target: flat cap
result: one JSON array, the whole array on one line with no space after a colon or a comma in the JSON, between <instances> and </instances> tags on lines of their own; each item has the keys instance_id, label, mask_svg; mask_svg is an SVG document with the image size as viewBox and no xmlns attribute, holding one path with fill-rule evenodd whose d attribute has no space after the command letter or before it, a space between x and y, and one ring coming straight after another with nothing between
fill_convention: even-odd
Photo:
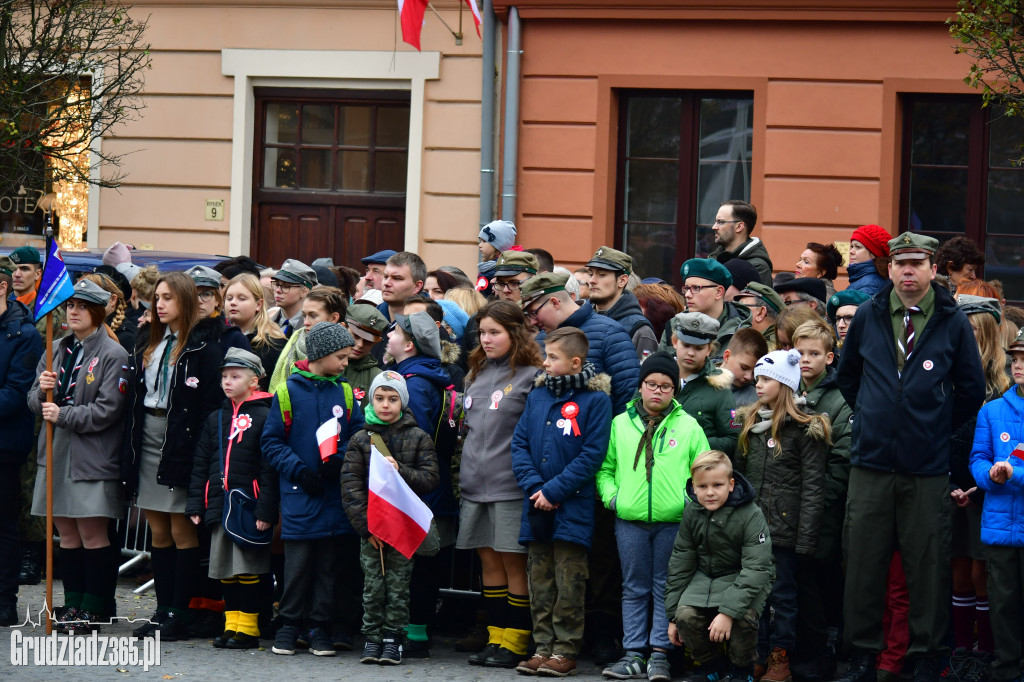
<instances>
[{"instance_id":1,"label":"flat cap","mask_svg":"<svg viewBox=\"0 0 1024 682\"><path fill-rule=\"evenodd\" d=\"M674 316L671 321L671 328L676 337L683 342L694 345L706 345L717 338L720 324L717 320L703 313L695 312L683 312Z\"/></svg>"},{"instance_id":2,"label":"flat cap","mask_svg":"<svg viewBox=\"0 0 1024 682\"><path fill-rule=\"evenodd\" d=\"M70 298L82 300L87 302L105 306L110 300L111 294L97 284L88 279L80 279L74 286L74 292Z\"/></svg>"},{"instance_id":3,"label":"flat cap","mask_svg":"<svg viewBox=\"0 0 1024 682\"><path fill-rule=\"evenodd\" d=\"M682 265L680 272L684 281L691 277L695 277L704 279L727 288L732 285L733 280L732 276L726 267L716 260L712 259L695 258L687 261Z\"/></svg>"},{"instance_id":4,"label":"flat cap","mask_svg":"<svg viewBox=\"0 0 1024 682\"><path fill-rule=\"evenodd\" d=\"M932 256L938 248L939 243L937 239L923 234L907 231L888 241L890 255L893 260L919 259Z\"/></svg>"},{"instance_id":5,"label":"flat cap","mask_svg":"<svg viewBox=\"0 0 1024 682\"><path fill-rule=\"evenodd\" d=\"M395 316L396 323L412 340L418 352L422 355L440 359L441 353L439 330L436 323L427 312L418 312L407 316L399 314Z\"/></svg>"},{"instance_id":6,"label":"flat cap","mask_svg":"<svg viewBox=\"0 0 1024 682\"><path fill-rule=\"evenodd\" d=\"M524 308L539 297L559 291L564 291L566 287L566 282L571 275L551 272L552 273L543 273L530 278L521 284L520 288L521 300L521 304Z\"/></svg>"},{"instance_id":7,"label":"flat cap","mask_svg":"<svg viewBox=\"0 0 1024 682\"><path fill-rule=\"evenodd\" d=\"M352 304L347 309L345 323L353 334L374 342L381 341L383 334L389 323L380 311L374 305L360 304Z\"/></svg>"},{"instance_id":8,"label":"flat cap","mask_svg":"<svg viewBox=\"0 0 1024 682\"><path fill-rule=\"evenodd\" d=\"M756 281L750 281L741 291L739 296L756 296L760 298L777 314L781 312L786 306L781 296L771 287Z\"/></svg>"},{"instance_id":9,"label":"flat cap","mask_svg":"<svg viewBox=\"0 0 1024 682\"><path fill-rule=\"evenodd\" d=\"M219 289L221 281L221 274L211 268L199 264L188 270L187 273L192 279L196 287L203 287Z\"/></svg>"},{"instance_id":10,"label":"flat cap","mask_svg":"<svg viewBox=\"0 0 1024 682\"><path fill-rule=\"evenodd\" d=\"M220 366L222 369L230 367L238 367L251 370L258 376L262 377L265 373L260 358L252 352L236 347L231 347L227 351L223 360Z\"/></svg>"},{"instance_id":11,"label":"flat cap","mask_svg":"<svg viewBox=\"0 0 1024 682\"><path fill-rule=\"evenodd\" d=\"M827 299L827 290L823 280L815 277L798 277L784 283L779 284L775 286L775 291L779 293L791 292L795 292L807 294L823 302Z\"/></svg>"},{"instance_id":12,"label":"flat cap","mask_svg":"<svg viewBox=\"0 0 1024 682\"><path fill-rule=\"evenodd\" d=\"M513 276L522 273L533 275L537 273L539 265L536 257L530 252L509 250L501 253L496 263L495 276Z\"/></svg>"},{"instance_id":13,"label":"flat cap","mask_svg":"<svg viewBox=\"0 0 1024 682\"><path fill-rule=\"evenodd\" d=\"M318 280L315 271L307 265L295 259L287 259L282 265L280 269L273 275L271 279L305 286L307 289L311 289L318 284Z\"/></svg>"},{"instance_id":14,"label":"flat cap","mask_svg":"<svg viewBox=\"0 0 1024 682\"><path fill-rule=\"evenodd\" d=\"M958 305L963 312L967 315L982 313L988 313L994 316L997 324L1001 323L1001 304L997 299L963 294L961 294L956 297Z\"/></svg>"},{"instance_id":15,"label":"flat cap","mask_svg":"<svg viewBox=\"0 0 1024 682\"><path fill-rule=\"evenodd\" d=\"M365 265L374 264L385 264L389 258L397 253L396 251L388 249L377 252L361 259L361 263Z\"/></svg>"},{"instance_id":16,"label":"flat cap","mask_svg":"<svg viewBox=\"0 0 1024 682\"><path fill-rule=\"evenodd\" d=\"M586 266L630 274L632 273L632 258L626 253L607 246L601 246L595 253Z\"/></svg>"}]
</instances>

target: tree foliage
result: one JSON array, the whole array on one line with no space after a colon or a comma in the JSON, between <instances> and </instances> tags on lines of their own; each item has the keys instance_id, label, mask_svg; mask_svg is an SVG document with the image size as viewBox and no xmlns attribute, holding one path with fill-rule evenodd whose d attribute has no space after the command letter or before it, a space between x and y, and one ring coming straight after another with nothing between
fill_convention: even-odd
<instances>
[{"instance_id":1,"label":"tree foliage","mask_svg":"<svg viewBox=\"0 0 1024 682\"><path fill-rule=\"evenodd\" d=\"M147 22L130 17L126 6L115 0L0 0L0 189L20 185L39 188L50 182L83 182L115 188L125 176L119 169L123 155L100 151L91 157L81 150L133 117L144 107L141 97L144 71L150 67L149 45L142 42ZM96 178L92 177L93 168L100 168Z\"/></svg>"}]
</instances>

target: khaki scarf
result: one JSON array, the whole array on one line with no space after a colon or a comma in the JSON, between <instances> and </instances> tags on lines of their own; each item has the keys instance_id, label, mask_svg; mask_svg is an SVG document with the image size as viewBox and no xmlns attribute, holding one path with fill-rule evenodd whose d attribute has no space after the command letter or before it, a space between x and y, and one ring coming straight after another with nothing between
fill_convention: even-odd
<instances>
[{"instance_id":1,"label":"khaki scarf","mask_svg":"<svg viewBox=\"0 0 1024 682\"><path fill-rule=\"evenodd\" d=\"M652 415L642 406L641 402L637 400L636 407L637 412L646 427L640 438L634 459L633 470L636 472L642 453L645 457L646 481L651 482L654 462L653 442L655 433L669 410L669 408L659 413Z\"/></svg>"}]
</instances>

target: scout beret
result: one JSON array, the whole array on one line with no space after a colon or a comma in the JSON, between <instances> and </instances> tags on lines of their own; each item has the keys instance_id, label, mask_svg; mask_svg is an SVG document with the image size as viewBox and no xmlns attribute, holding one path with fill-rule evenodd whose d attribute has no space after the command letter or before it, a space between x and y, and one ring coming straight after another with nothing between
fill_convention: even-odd
<instances>
[{"instance_id":1,"label":"scout beret","mask_svg":"<svg viewBox=\"0 0 1024 682\"><path fill-rule=\"evenodd\" d=\"M40 254L37 249L30 246L22 246L10 253L10 259L15 265L30 264L41 264Z\"/></svg>"},{"instance_id":2,"label":"scout beret","mask_svg":"<svg viewBox=\"0 0 1024 682\"><path fill-rule=\"evenodd\" d=\"M704 279L727 288L732 285L733 280L732 276L726 267L714 259L710 259L695 258L687 261L683 264L680 271L684 281L690 277L695 277Z\"/></svg>"},{"instance_id":3,"label":"scout beret","mask_svg":"<svg viewBox=\"0 0 1024 682\"><path fill-rule=\"evenodd\" d=\"M870 300L870 296L859 290L854 290L848 289L843 291L837 292L830 297L826 304L826 313L829 320L834 324L835 322L838 309L842 307L851 305L858 306Z\"/></svg>"}]
</instances>

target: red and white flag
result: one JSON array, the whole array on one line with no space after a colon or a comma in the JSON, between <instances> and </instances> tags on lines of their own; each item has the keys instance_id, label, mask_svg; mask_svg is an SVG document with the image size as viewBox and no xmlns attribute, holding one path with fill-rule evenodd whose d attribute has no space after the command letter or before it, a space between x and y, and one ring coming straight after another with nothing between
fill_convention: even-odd
<instances>
[{"instance_id":1,"label":"red and white flag","mask_svg":"<svg viewBox=\"0 0 1024 682\"><path fill-rule=\"evenodd\" d=\"M481 37L481 31L480 29L482 21L481 15L476 4L476 0L465 0L465 2L469 7L472 13L478 37Z\"/></svg>"},{"instance_id":2,"label":"red and white flag","mask_svg":"<svg viewBox=\"0 0 1024 682\"><path fill-rule=\"evenodd\" d=\"M403 41L420 50L420 39L424 21L424 15L429 0L397 0L401 23Z\"/></svg>"},{"instance_id":3,"label":"red and white flag","mask_svg":"<svg viewBox=\"0 0 1024 682\"><path fill-rule=\"evenodd\" d=\"M429 508L412 490L391 463L371 443L371 452L369 472L369 493L367 509L368 531L394 548L408 559L412 558L428 533L433 515Z\"/></svg>"},{"instance_id":4,"label":"red and white flag","mask_svg":"<svg viewBox=\"0 0 1024 682\"><path fill-rule=\"evenodd\" d=\"M326 462L329 457L337 453L340 429L340 424L337 417L333 417L316 429L316 436L318 443L321 460Z\"/></svg>"}]
</instances>

